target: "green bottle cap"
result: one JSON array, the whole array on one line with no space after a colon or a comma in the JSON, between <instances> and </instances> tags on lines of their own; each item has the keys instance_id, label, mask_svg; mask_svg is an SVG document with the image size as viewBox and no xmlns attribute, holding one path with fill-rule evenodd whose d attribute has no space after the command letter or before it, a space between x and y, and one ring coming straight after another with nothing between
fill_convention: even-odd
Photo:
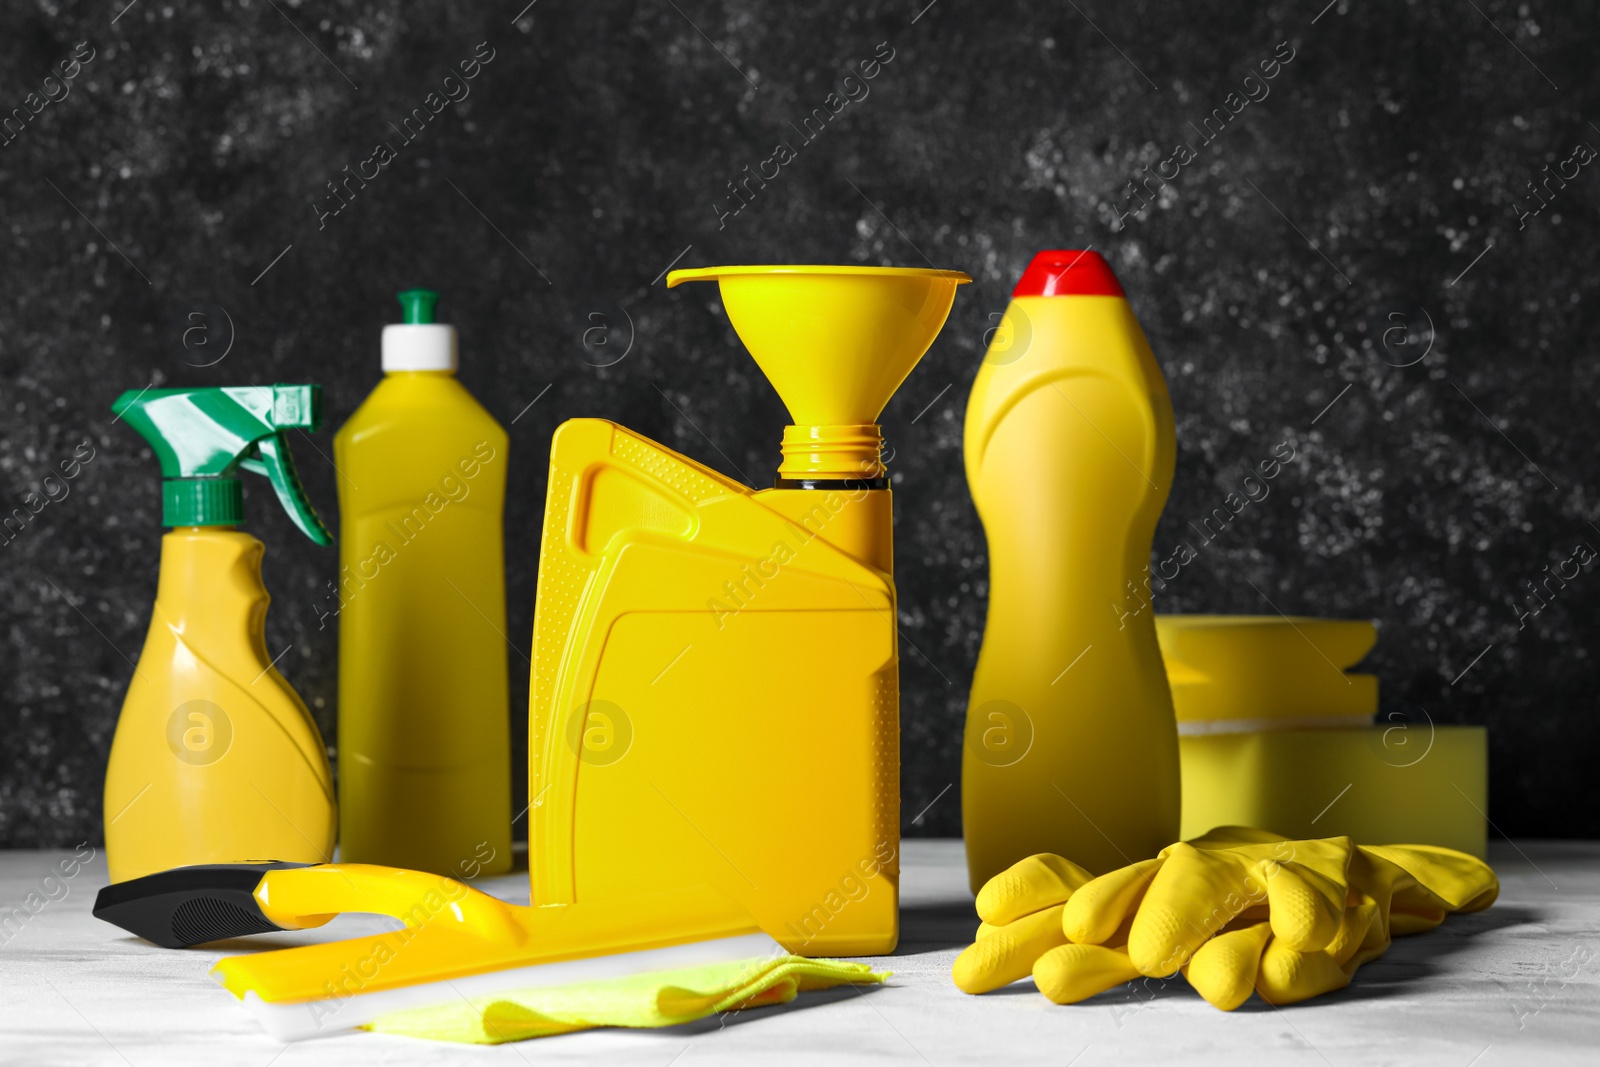
<instances>
[{"instance_id":1,"label":"green bottle cap","mask_svg":"<svg viewBox=\"0 0 1600 1067\"><path fill-rule=\"evenodd\" d=\"M166 527L220 525L240 525L243 520L243 495L241 481L236 478L218 477L213 478L179 479L164 480L162 485L163 501L162 525Z\"/></svg>"},{"instance_id":2,"label":"green bottle cap","mask_svg":"<svg viewBox=\"0 0 1600 1067\"><path fill-rule=\"evenodd\" d=\"M326 546L333 539L307 499L296 470L285 433L289 429L315 430L320 424L320 387L315 385L279 385L248 387L181 389L148 389L123 393L111 406L115 414L151 443L163 472L163 526L238 526L243 517L240 470L268 477L279 500L297 526L316 543Z\"/></svg>"},{"instance_id":3,"label":"green bottle cap","mask_svg":"<svg viewBox=\"0 0 1600 1067\"><path fill-rule=\"evenodd\" d=\"M397 298L403 309L402 323L407 324L434 324L435 307L440 295L434 291L423 289L412 289L398 293Z\"/></svg>"}]
</instances>

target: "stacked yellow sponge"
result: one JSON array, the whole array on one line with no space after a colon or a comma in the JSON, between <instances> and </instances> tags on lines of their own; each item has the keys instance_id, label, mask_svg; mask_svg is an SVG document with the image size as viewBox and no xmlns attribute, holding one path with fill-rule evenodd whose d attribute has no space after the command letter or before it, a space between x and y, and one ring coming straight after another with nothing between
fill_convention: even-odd
<instances>
[{"instance_id":1,"label":"stacked yellow sponge","mask_svg":"<svg viewBox=\"0 0 1600 1067\"><path fill-rule=\"evenodd\" d=\"M1482 857L1486 854L1487 742L1483 727L1435 725L1422 709L1377 721L1378 687L1374 675L1348 673L1377 643L1372 622L1276 616L1167 615L1155 619L1178 721L1183 782L1182 834L1186 839L1223 825L1253 826L1301 840L1346 835L1358 841L1387 841L1444 846Z\"/></svg>"}]
</instances>

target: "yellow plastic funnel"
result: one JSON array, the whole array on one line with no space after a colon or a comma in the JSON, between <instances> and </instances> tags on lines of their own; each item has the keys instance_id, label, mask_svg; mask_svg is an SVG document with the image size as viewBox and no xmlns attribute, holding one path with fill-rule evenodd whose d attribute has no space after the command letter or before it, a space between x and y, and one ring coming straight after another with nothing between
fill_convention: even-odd
<instances>
[{"instance_id":1,"label":"yellow plastic funnel","mask_svg":"<svg viewBox=\"0 0 1600 1067\"><path fill-rule=\"evenodd\" d=\"M882 439L875 424L882 409L931 344L948 317L957 285L972 281L960 271L915 268L812 265L711 267L672 271L667 278L668 288L687 281L716 280L734 328L785 404L795 424L786 430L778 482L881 478L885 472L878 454Z\"/></svg>"}]
</instances>

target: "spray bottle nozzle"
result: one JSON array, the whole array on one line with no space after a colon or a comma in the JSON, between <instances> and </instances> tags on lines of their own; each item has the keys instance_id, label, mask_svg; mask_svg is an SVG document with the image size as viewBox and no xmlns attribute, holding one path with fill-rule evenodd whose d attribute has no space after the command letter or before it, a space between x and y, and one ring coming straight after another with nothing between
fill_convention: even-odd
<instances>
[{"instance_id":1,"label":"spray bottle nozzle","mask_svg":"<svg viewBox=\"0 0 1600 1067\"><path fill-rule=\"evenodd\" d=\"M332 537L313 509L298 478L286 436L287 429L315 430L320 425L320 387L315 385L278 385L246 387L127 391L112 404L113 411L151 444L161 465L163 476L163 526L238 525L242 520L242 488L237 473L240 469L267 476L285 510L301 531L321 546L331 543Z\"/></svg>"}]
</instances>

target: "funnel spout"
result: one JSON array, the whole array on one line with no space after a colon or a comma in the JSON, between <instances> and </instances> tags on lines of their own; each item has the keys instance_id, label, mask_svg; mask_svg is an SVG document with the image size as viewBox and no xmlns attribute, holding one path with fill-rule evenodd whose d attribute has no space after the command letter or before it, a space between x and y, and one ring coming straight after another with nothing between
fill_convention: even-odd
<instances>
[{"instance_id":1,"label":"funnel spout","mask_svg":"<svg viewBox=\"0 0 1600 1067\"><path fill-rule=\"evenodd\" d=\"M785 404L794 423L784 431L778 486L829 489L846 482L878 489L887 487L877 418L893 394L928 349L949 315L956 286L972 280L963 272L917 268L799 265L714 267L674 271L667 278L669 288L687 281L716 280L731 324Z\"/></svg>"}]
</instances>

